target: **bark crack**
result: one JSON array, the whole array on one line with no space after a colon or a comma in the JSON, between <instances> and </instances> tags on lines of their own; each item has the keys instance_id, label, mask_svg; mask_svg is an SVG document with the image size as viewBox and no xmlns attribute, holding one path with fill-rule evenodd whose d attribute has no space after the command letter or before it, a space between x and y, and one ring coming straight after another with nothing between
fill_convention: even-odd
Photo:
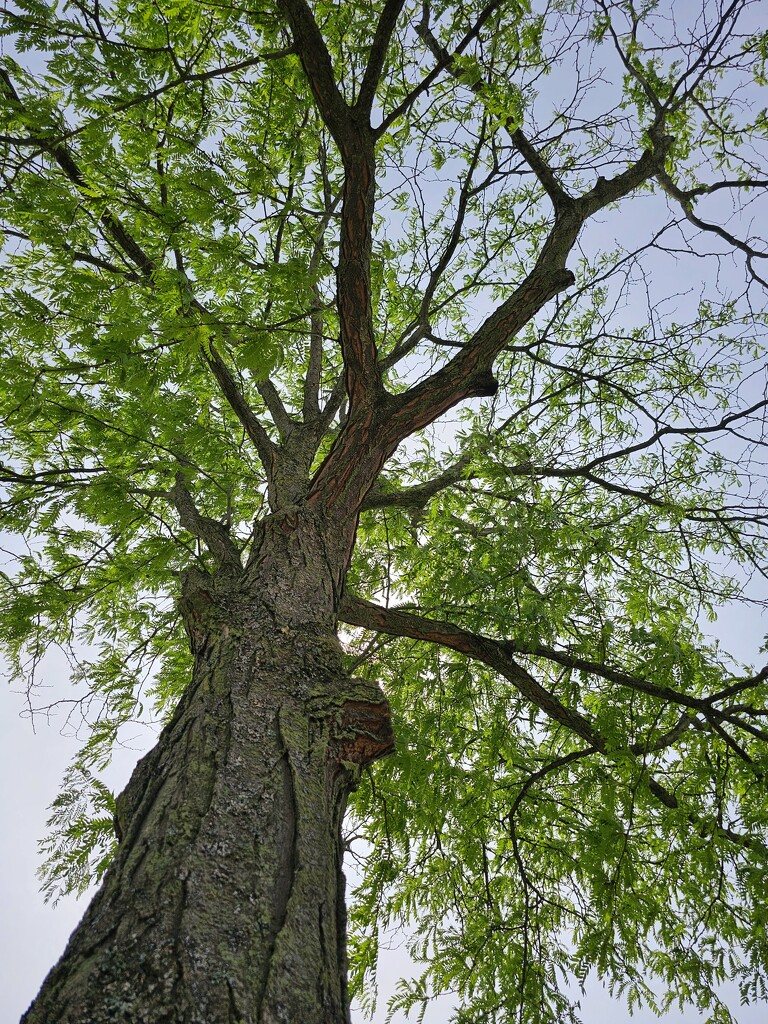
<instances>
[{"instance_id":1,"label":"bark crack","mask_svg":"<svg viewBox=\"0 0 768 1024\"><path fill-rule=\"evenodd\" d=\"M177 1008L182 1007L185 995L188 990L187 986L182 985L184 977L184 958L183 929L182 924L188 900L188 882L186 877L182 877L179 897L174 913L172 931L174 938L173 959L169 969L175 969L175 975L171 992L171 1004Z\"/></svg>"},{"instance_id":2,"label":"bark crack","mask_svg":"<svg viewBox=\"0 0 768 1024\"><path fill-rule=\"evenodd\" d=\"M267 994L269 987L278 939L287 921L290 898L294 888L298 865L297 841L298 837L298 805L289 743L284 732L281 706L274 717L274 728L277 736L285 797L284 806L286 810L284 818L287 834L280 848L281 861L276 876L271 920L269 926L269 943L262 978L258 988L255 1021L262 1022Z\"/></svg>"}]
</instances>

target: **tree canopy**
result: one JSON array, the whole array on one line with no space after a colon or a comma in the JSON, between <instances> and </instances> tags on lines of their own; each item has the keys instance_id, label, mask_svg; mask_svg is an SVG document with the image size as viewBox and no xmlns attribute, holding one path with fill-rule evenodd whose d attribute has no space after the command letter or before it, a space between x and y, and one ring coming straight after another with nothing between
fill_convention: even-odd
<instances>
[{"instance_id":1,"label":"tree canopy","mask_svg":"<svg viewBox=\"0 0 768 1024\"><path fill-rule=\"evenodd\" d=\"M71 708L90 731L53 812L45 872L48 894L83 889L111 859L114 800L98 778L123 725L145 714L167 720L187 686L193 662L177 606L180 576L248 558L261 521L307 501L330 505L359 485L359 527L337 612L350 672L381 683L392 708L397 752L363 774L347 824L363 841L362 882L350 902L350 977L365 1006L373 1005L379 935L389 928L407 933L419 974L393 997L406 1010L443 991L456 993L455 1021L565 1021L575 1012L565 982L595 972L633 1005L696 1005L720 1023L732 1020L717 987L734 978L746 1002L768 998L768 668L738 664L708 634L719 607L736 600L765 601L766 322L768 190L765 94L768 41L758 2L622 0L277 1L245 5L189 0L22 0L3 9L0 67L3 277L0 370L2 529L18 538L0 579L0 640L13 677L35 694L36 670L48 650L61 647L73 665ZM361 483L335 472L343 449L374 467Z\"/></svg>"}]
</instances>

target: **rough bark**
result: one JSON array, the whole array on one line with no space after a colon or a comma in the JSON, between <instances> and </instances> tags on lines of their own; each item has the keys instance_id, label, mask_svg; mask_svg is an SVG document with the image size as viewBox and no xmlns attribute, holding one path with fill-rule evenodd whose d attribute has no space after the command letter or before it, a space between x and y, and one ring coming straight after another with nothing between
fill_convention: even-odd
<instances>
[{"instance_id":1,"label":"rough bark","mask_svg":"<svg viewBox=\"0 0 768 1024\"><path fill-rule=\"evenodd\" d=\"M297 512L263 523L251 565L244 571L224 570L213 576L196 571L187 575L181 606L195 659L193 680L154 750L141 760L118 804L119 853L101 888L23 1021L27 1024L144 1024L342 1024L349 1021L346 975L344 890L340 828L346 802L363 766L393 748L388 707L379 689L345 677L333 629L336 582L317 530Z\"/></svg>"}]
</instances>

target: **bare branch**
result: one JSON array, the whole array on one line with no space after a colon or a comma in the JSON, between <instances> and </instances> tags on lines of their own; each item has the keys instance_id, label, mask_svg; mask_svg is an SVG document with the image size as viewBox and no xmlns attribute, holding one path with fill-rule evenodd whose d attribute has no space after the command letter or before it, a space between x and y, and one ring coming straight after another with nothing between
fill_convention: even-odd
<instances>
[{"instance_id":1,"label":"bare branch","mask_svg":"<svg viewBox=\"0 0 768 1024\"><path fill-rule=\"evenodd\" d=\"M332 195L327 173L325 148L321 145L319 156L319 163L323 180L325 199L325 211L318 227L308 268L312 291L312 302L310 312L310 331L308 363L302 390L302 413L305 424L319 427L322 421L320 406L320 390L323 361L323 348L324 306L316 280L316 275L324 252L323 245L327 229L342 198L341 192ZM342 378L342 389L345 384Z\"/></svg>"},{"instance_id":2,"label":"bare branch","mask_svg":"<svg viewBox=\"0 0 768 1024\"><path fill-rule=\"evenodd\" d=\"M556 211L574 201L564 188L551 168L528 139L520 127L515 125L513 118L508 118L504 126L517 150L528 164L551 200ZM463 72L457 67L456 60L459 50L451 54L439 42L429 27L429 9L425 3L422 19L417 28L417 32L438 60L440 66L448 69L452 75L460 81L463 77ZM468 87L482 98L488 87L486 82L481 78L473 81Z\"/></svg>"},{"instance_id":3,"label":"bare branch","mask_svg":"<svg viewBox=\"0 0 768 1024\"><path fill-rule=\"evenodd\" d=\"M747 266L752 278L768 290L768 279L760 275L754 268L753 261L757 259L764 260L768 259L768 252L757 249L748 243L738 238L721 226L702 220L693 211L692 196L702 194L701 190L694 190L687 192L679 188L664 168L660 166L657 172L658 181L669 196L678 202L688 220L701 231L711 233L716 235L747 256ZM715 191L713 186L703 188L705 192Z\"/></svg>"},{"instance_id":4,"label":"bare branch","mask_svg":"<svg viewBox=\"0 0 768 1024\"><path fill-rule=\"evenodd\" d=\"M384 119L376 130L377 135L382 134L409 109L411 108L418 98L427 92L430 87L455 58L461 55L478 36L482 28L498 9L503 6L505 0L493 0L480 11L474 24L467 32L455 48L452 54L444 52L435 65L422 80ZM428 0L424 0L422 7L422 18L416 29L417 33L421 33L422 27L429 27L430 9Z\"/></svg>"},{"instance_id":5,"label":"bare branch","mask_svg":"<svg viewBox=\"0 0 768 1024\"><path fill-rule=\"evenodd\" d=\"M410 336L406 335L380 363L381 370L385 371L393 366L418 344L420 338L429 336L428 324L432 299L461 241L469 203L473 191L472 180L485 143L485 134L481 130L459 194L454 221L450 231L446 245L430 275L422 295L415 328Z\"/></svg>"},{"instance_id":6,"label":"bare branch","mask_svg":"<svg viewBox=\"0 0 768 1024\"><path fill-rule=\"evenodd\" d=\"M530 472L536 475L557 476L586 476L596 467L647 449L665 437L680 436L687 437L723 433L733 424L750 416L757 412L768 408L768 397L757 402L745 409L734 411L725 415L716 423L705 426L684 426L676 427L668 425L660 427L645 439L634 444L596 457L579 467L561 469L542 467L531 467ZM603 483L602 479L594 478L596 482Z\"/></svg>"}]
</instances>

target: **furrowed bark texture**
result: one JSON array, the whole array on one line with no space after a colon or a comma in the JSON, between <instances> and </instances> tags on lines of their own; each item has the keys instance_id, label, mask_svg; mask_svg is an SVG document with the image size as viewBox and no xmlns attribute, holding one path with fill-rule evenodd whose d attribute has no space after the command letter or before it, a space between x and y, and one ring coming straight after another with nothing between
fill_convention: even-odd
<instances>
[{"instance_id":1,"label":"furrowed bark texture","mask_svg":"<svg viewBox=\"0 0 768 1024\"><path fill-rule=\"evenodd\" d=\"M245 573L188 574L181 606L195 659L193 681L155 748L140 762L118 804L119 853L101 889L24 1019L25 1024L171 1024L344 1024L349 1021L346 975L344 890L340 828L346 802L362 766L392 750L389 710L380 690L344 676L332 624L335 583L316 531L288 515L265 522L255 558Z\"/></svg>"}]
</instances>

